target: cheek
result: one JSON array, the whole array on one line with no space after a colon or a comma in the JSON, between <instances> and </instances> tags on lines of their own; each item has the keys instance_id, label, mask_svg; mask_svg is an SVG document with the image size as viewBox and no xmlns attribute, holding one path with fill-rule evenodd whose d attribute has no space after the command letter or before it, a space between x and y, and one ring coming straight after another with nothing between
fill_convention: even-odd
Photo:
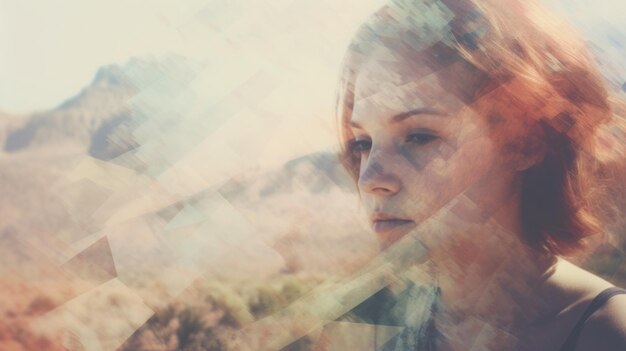
<instances>
[{"instance_id":1,"label":"cheek","mask_svg":"<svg viewBox=\"0 0 626 351\"><path fill-rule=\"evenodd\" d=\"M417 172L412 173L412 183L409 179L410 185L408 189L412 197L418 198L425 207L437 209L444 205L460 194L467 190L477 183L491 171L496 160L496 150L493 142L488 137L481 137L459 143L456 147L445 145L436 156L429 160L425 166Z\"/></svg>"},{"instance_id":2,"label":"cheek","mask_svg":"<svg viewBox=\"0 0 626 351\"><path fill-rule=\"evenodd\" d=\"M402 157L402 161L405 165L404 174L412 174L416 176L420 173L424 171L435 158L432 156L437 154L439 150L431 150L428 152L419 152L419 150L414 150L410 148L398 148L398 154ZM418 174L414 174L417 172Z\"/></svg>"}]
</instances>

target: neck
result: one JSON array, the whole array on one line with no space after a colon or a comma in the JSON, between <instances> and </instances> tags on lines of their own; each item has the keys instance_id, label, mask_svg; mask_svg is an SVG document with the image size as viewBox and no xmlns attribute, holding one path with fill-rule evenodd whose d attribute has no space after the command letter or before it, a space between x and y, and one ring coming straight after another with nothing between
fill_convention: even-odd
<instances>
[{"instance_id":1,"label":"neck","mask_svg":"<svg viewBox=\"0 0 626 351\"><path fill-rule=\"evenodd\" d=\"M554 265L554 257L537 252L523 242L518 213L518 199L514 196L490 216L489 220L475 224L469 223L462 233L455 235L455 242L434 254L431 263L442 292L439 321L445 334L446 325L457 333L463 328L471 335L479 335L475 330L486 327L491 328L488 332L497 334L499 328L503 335L516 334L526 326L543 317L547 310L543 298L538 293Z\"/></svg>"}]
</instances>

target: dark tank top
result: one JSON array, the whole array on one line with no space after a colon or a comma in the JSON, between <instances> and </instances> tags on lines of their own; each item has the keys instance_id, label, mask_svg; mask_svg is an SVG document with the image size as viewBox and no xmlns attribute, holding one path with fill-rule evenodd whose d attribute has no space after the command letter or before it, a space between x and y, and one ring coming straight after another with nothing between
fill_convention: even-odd
<instances>
[{"instance_id":1,"label":"dark tank top","mask_svg":"<svg viewBox=\"0 0 626 351\"><path fill-rule=\"evenodd\" d=\"M574 351L579 337L584 327L586 322L591 315L600 308L612 297L619 294L626 294L626 290L616 287L612 287L604 290L596 296L588 306L584 313L560 349L560 351Z\"/></svg>"}]
</instances>

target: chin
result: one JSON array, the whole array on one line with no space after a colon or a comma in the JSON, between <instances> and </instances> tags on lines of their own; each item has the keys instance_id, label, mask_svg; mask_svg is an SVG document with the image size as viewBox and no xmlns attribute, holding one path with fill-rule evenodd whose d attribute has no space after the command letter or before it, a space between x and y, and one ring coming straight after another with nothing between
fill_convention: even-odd
<instances>
[{"instance_id":1,"label":"chin","mask_svg":"<svg viewBox=\"0 0 626 351\"><path fill-rule=\"evenodd\" d=\"M407 233L378 233L377 235L379 243L380 249L383 250L387 248L395 243L404 237Z\"/></svg>"}]
</instances>

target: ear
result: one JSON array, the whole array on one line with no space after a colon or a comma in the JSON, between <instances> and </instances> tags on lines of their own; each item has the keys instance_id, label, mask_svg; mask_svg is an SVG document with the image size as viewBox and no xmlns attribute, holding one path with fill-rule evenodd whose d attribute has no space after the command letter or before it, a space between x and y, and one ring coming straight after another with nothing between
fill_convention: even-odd
<instances>
[{"instance_id":1,"label":"ear","mask_svg":"<svg viewBox=\"0 0 626 351\"><path fill-rule=\"evenodd\" d=\"M542 162L546 156L547 150L547 145L545 139L545 133L543 129L539 124L536 127L532 129L522 142L522 146L515 158L514 163L514 167L516 171L521 172L526 170Z\"/></svg>"}]
</instances>

